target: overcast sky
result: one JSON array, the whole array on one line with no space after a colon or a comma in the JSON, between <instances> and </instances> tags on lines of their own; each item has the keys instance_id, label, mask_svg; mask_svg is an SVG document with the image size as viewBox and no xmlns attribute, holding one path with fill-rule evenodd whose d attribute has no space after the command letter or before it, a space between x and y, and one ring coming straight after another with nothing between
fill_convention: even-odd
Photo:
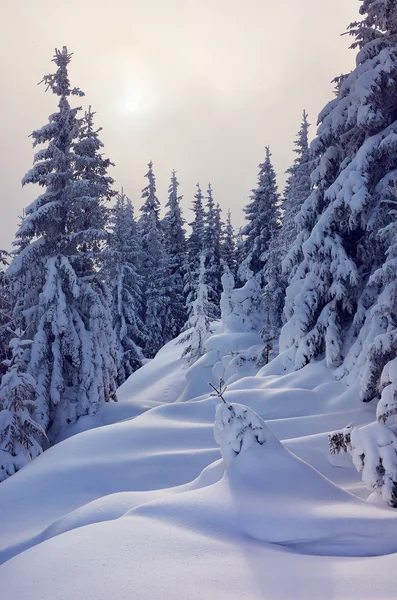
<instances>
[{"instance_id":1,"label":"overcast sky","mask_svg":"<svg viewBox=\"0 0 397 600\"><path fill-rule=\"evenodd\" d=\"M70 68L71 83L87 93L81 101L85 109L90 103L96 112L96 124L103 127L102 137L106 154L116 165L112 172L117 188L123 188L138 208L148 160L154 160L159 198L164 204L171 170L177 169L186 218L191 221L190 205L196 181L206 188L208 181L212 182L215 200L226 210L230 206L235 225L242 225L242 209L256 180L257 166L263 159L266 144L270 144L280 184L293 157L292 146L304 107L308 112L314 136L317 115L333 93L332 78L351 69L355 53L348 49L350 38L340 35L351 21L357 18L359 3L355 0L140 0L69 0L63 3L52 0L0 0L0 68L1 194L0 247L10 248L22 209L40 192L31 185L22 190L20 182L33 160L30 132L46 123L49 114L56 111L57 99L38 84L44 74L51 72L54 48L66 45L74 55Z\"/></svg>"}]
</instances>

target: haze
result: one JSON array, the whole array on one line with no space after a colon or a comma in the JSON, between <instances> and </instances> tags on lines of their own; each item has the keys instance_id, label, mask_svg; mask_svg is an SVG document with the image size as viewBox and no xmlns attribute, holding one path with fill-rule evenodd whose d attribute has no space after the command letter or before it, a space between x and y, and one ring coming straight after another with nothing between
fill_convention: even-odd
<instances>
[{"instance_id":1,"label":"haze","mask_svg":"<svg viewBox=\"0 0 397 600\"><path fill-rule=\"evenodd\" d=\"M0 0L1 95L0 100L1 149L1 195L0 248L10 248L22 209L41 192L34 185L21 189L21 178L32 165L33 155L29 133L47 122L48 115L56 111L57 99L37 83L54 68L51 62L55 47L66 45L74 55L70 68L71 84L80 87L86 95L80 102L85 109L90 104L96 113L96 125L103 127L102 137L106 154L117 165L112 171L118 190L122 186L138 209L147 161L154 160L159 199L165 204L171 169L177 169L186 219L192 219L189 209L197 180L204 188L212 181L215 199L225 211L230 207L234 224L239 227L243 221L242 209L256 180L258 164L263 161L265 145L270 144L280 185L284 184L284 173L293 159L293 141L300 124L302 109L308 110L311 124L315 125L318 113L333 94L332 78L352 68L355 52L348 50L350 38L340 35L351 21L357 19L359 3L355 0L243 0L112 0L70 0L66 3L56 3L52 0Z\"/></svg>"}]
</instances>

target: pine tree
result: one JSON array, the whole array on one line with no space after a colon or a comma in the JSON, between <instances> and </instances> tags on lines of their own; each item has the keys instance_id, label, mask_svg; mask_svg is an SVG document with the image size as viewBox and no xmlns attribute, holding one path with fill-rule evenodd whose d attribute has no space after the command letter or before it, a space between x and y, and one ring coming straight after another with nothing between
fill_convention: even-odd
<instances>
[{"instance_id":1,"label":"pine tree","mask_svg":"<svg viewBox=\"0 0 397 600\"><path fill-rule=\"evenodd\" d=\"M209 298L215 306L219 306L222 289L221 279L223 271L221 263L221 238L222 226L219 205L215 205L213 198L211 184L208 184L205 220L204 245L204 249L206 257L206 283L208 287Z\"/></svg>"},{"instance_id":2,"label":"pine tree","mask_svg":"<svg viewBox=\"0 0 397 600\"><path fill-rule=\"evenodd\" d=\"M92 112L83 120L76 119L79 108L70 108L69 97L84 95L79 89L70 87L67 70L71 57L65 46L62 51L57 50L53 60L57 68L56 73L45 76L43 81L52 92L59 97L58 112L50 116L48 124L32 133L33 145L48 144L35 155L33 167L23 179L23 185L37 183L46 190L28 207L17 236L15 257L7 272L15 305L14 310L16 321L25 327L29 323L34 336L28 362L28 371L36 381L38 393L34 416L43 429L51 428L51 435L55 436L61 427L82 415L95 413L101 402L109 400L113 397L115 388L115 369L114 340L110 322L110 300L106 286L97 274L101 261L101 249L106 238L105 224L106 214L103 204L111 195L109 188L112 181L105 173L109 165L99 152L102 145L92 126Z\"/></svg>"},{"instance_id":3,"label":"pine tree","mask_svg":"<svg viewBox=\"0 0 397 600\"><path fill-rule=\"evenodd\" d=\"M117 197L116 203L112 211L111 228L107 264L107 272L109 284L112 290L113 325L118 345L118 352L119 356L117 381L120 386L136 369L142 366L143 355L141 347L147 341L142 320L143 304L143 278L140 272L141 255L140 248L140 242L132 204L122 191Z\"/></svg>"},{"instance_id":4,"label":"pine tree","mask_svg":"<svg viewBox=\"0 0 397 600\"><path fill-rule=\"evenodd\" d=\"M354 37L353 47L358 49L357 66L351 73L338 79L337 95L320 114L317 138L311 147L319 163L313 173L313 191L302 207L299 217L300 230L295 246L295 253L302 256L288 290L289 308L286 313L290 321L283 327L282 346L288 347L296 368L301 367L314 357L324 352L328 364L338 365L345 359L345 348L358 336L358 345L344 365L344 372L352 370L367 350L367 344L362 345L360 332L376 295L371 274L384 263L386 246L378 230L388 225L390 218L384 202L389 194L389 185L393 179L397 161L395 143L397 127L395 105L397 94L397 53L395 49L397 14L397 3L363 0L360 10L363 20L350 26L350 32Z\"/></svg>"},{"instance_id":5,"label":"pine tree","mask_svg":"<svg viewBox=\"0 0 397 600\"><path fill-rule=\"evenodd\" d=\"M194 220L189 224L191 227L191 234L187 242L188 250L188 261L192 266L193 271L199 266L201 253L204 248L205 232L205 211L203 205L203 195L199 184L197 182L197 191L194 197L193 206Z\"/></svg>"},{"instance_id":6,"label":"pine tree","mask_svg":"<svg viewBox=\"0 0 397 600\"><path fill-rule=\"evenodd\" d=\"M231 212L229 208L227 215L226 223L223 229L221 251L221 257L224 262L232 274L235 275L237 266L236 247L236 239L233 226L231 220Z\"/></svg>"},{"instance_id":7,"label":"pine tree","mask_svg":"<svg viewBox=\"0 0 397 600\"><path fill-rule=\"evenodd\" d=\"M5 361L8 371L3 375L0 386L0 482L12 475L41 453L46 440L45 432L34 419L35 401L38 394L35 379L26 372L26 352L33 341L26 339L25 332L18 328L14 331L10 330L14 337L10 340L11 359Z\"/></svg>"},{"instance_id":8,"label":"pine tree","mask_svg":"<svg viewBox=\"0 0 397 600\"><path fill-rule=\"evenodd\" d=\"M171 284L169 279L168 264L168 258L165 251L163 236L159 215L160 209L160 203L156 195L156 181L153 169L153 163L149 161L148 170L145 176L148 180L148 184L142 191L142 196L144 203L141 209L142 215L139 222L141 233L143 257L144 293L145 302L144 311L144 320L147 339L144 349L145 356L153 357L167 341L173 337L172 333L177 327L172 315L170 305Z\"/></svg>"},{"instance_id":9,"label":"pine tree","mask_svg":"<svg viewBox=\"0 0 397 600\"><path fill-rule=\"evenodd\" d=\"M271 353L277 343L283 321L283 312L288 280L292 273L298 257L293 254L294 243L297 236L297 228L296 217L305 199L309 196L311 189L311 182L310 175L313 163L308 144L308 131L309 125L306 112L304 110L301 126L295 142L297 156L293 164L287 171L288 177L284 193L282 208L283 210L282 224L280 229L271 231L271 237L264 274L264 301L265 323L260 334L264 343L264 350L259 360L259 364L267 364Z\"/></svg>"},{"instance_id":10,"label":"pine tree","mask_svg":"<svg viewBox=\"0 0 397 600\"><path fill-rule=\"evenodd\" d=\"M295 146L294 151L297 155L292 166L285 172L288 176L283 196L283 202L282 207L283 211L282 226L280 234L280 248L284 257L283 266L283 270L286 280L288 280L295 265L301 259L300 255L296 256L292 251L298 232L296 218L304 201L308 198L311 192L311 180L310 176L313 169L313 160L309 149L308 138L308 131L310 126L307 113L303 110L302 122L294 144Z\"/></svg>"},{"instance_id":11,"label":"pine tree","mask_svg":"<svg viewBox=\"0 0 397 600\"><path fill-rule=\"evenodd\" d=\"M0 249L0 374L4 374L6 369L3 362L7 359L8 351L9 334L7 330L11 325L13 317L12 314L12 308L8 282L5 273L5 269L9 263L10 256L8 252Z\"/></svg>"},{"instance_id":12,"label":"pine tree","mask_svg":"<svg viewBox=\"0 0 397 600\"><path fill-rule=\"evenodd\" d=\"M183 197L178 195L178 189L179 185L175 170L172 173L171 182L168 191L169 195L166 207L168 210L163 220L163 227L165 239L165 250L168 256L168 260L171 290L171 308L176 326L175 331L171 334L174 338L179 334L186 320L186 316L184 290L184 283L187 247L186 242L183 218L180 203Z\"/></svg>"},{"instance_id":13,"label":"pine tree","mask_svg":"<svg viewBox=\"0 0 397 600\"><path fill-rule=\"evenodd\" d=\"M200 257L205 245L205 213L203 205L203 195L199 183L196 184L197 191L194 197L193 206L194 220L189 224L191 227L191 234L187 241L187 258L185 266L184 289L184 294L186 301L186 310L189 317L191 316L192 304L196 295L199 277L200 263Z\"/></svg>"},{"instance_id":14,"label":"pine tree","mask_svg":"<svg viewBox=\"0 0 397 600\"><path fill-rule=\"evenodd\" d=\"M192 302L191 310L191 314L184 328L189 330L186 335L179 340L179 343L189 342L182 355L182 358L186 358L189 364L192 364L204 355L206 342L210 335L210 325L213 319L216 308L212 303L209 298L208 288L206 282L206 256L204 250L200 257L200 263L199 278L195 297Z\"/></svg>"},{"instance_id":15,"label":"pine tree","mask_svg":"<svg viewBox=\"0 0 397 600\"><path fill-rule=\"evenodd\" d=\"M274 349L279 337L282 324L282 320L285 296L285 279L282 272L281 266L282 252L280 236L280 231L272 231L271 238L264 273L264 278L265 284L263 292L263 299L264 323L260 334L264 344L264 349L260 357L258 362L260 366L269 363L271 352Z\"/></svg>"},{"instance_id":16,"label":"pine tree","mask_svg":"<svg viewBox=\"0 0 397 600\"><path fill-rule=\"evenodd\" d=\"M267 147L265 161L259 166L258 185L256 189L252 190L251 201L244 210L248 222L242 230L243 242L240 248L240 257L239 276L242 281L246 281L249 273L252 272L263 281L263 273L266 262L266 258L272 236L272 232L278 229L280 216L279 207L279 195L277 189L276 178L273 166L271 162L271 155L269 147Z\"/></svg>"}]
</instances>

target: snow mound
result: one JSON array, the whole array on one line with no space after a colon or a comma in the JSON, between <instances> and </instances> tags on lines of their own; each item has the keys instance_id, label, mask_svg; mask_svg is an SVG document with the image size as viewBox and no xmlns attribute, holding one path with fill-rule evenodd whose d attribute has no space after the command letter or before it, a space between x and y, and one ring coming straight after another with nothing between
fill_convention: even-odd
<instances>
[{"instance_id":1,"label":"snow mound","mask_svg":"<svg viewBox=\"0 0 397 600\"><path fill-rule=\"evenodd\" d=\"M188 370L180 357L184 347L172 341L120 388L118 404L108 404L101 413L101 427L80 433L54 446L0 486L0 498L0 559L6 562L0 568L0 586L5 599L53 600L130 599L131 593L142 600L170 600L176 598L258 598L265 588L272 598L309 598L326 593L331 585L335 597L365 599L391 597L396 583L391 574L392 557L366 558L397 551L397 512L362 501L369 496L356 469L335 469L328 462L327 434L351 421L359 425L373 420L373 409L359 403L354 389L348 390L320 361L297 372L279 375L270 369L262 376L239 377L246 367L233 373L224 397L227 404L210 395L208 380L215 384L258 340L255 332L228 333L210 337L208 353ZM359 574L368 573L365 588L353 593ZM313 581L313 594L308 593L308 581Z\"/></svg>"}]
</instances>

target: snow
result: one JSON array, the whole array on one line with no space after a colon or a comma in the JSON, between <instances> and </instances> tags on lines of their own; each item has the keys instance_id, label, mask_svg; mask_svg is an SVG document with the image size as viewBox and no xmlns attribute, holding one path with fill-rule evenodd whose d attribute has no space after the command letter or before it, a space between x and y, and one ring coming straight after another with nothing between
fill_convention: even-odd
<instances>
[{"instance_id":1,"label":"snow","mask_svg":"<svg viewBox=\"0 0 397 600\"><path fill-rule=\"evenodd\" d=\"M1 484L0 575L1 597L10 600L78 600L199 598L203 599L278 598L311 599L344 597L357 600L394 597L397 544L397 512L371 497L352 463L338 469L330 463L327 434L350 423L365 425L374 420L374 407L360 403L356 389L334 379L333 370L316 361L298 372L282 371L281 360L275 360L258 372L252 365L246 377L246 365L230 367L237 355L253 354L260 340L256 332L221 332L217 324L204 356L189 368L181 358L183 344L172 341L118 390L118 402L105 404L96 416L83 417L62 440ZM225 403L212 394L207 382L217 385L220 374L226 380Z\"/></svg>"}]
</instances>

